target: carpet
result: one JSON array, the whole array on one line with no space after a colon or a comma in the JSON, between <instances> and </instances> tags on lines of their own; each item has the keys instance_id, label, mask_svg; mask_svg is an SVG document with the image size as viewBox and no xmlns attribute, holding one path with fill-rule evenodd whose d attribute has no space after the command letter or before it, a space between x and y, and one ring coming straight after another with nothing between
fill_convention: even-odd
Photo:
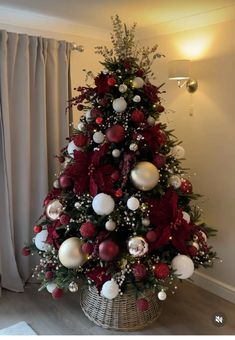
<instances>
[{"instance_id":1,"label":"carpet","mask_svg":"<svg viewBox=\"0 0 235 340\"><path fill-rule=\"evenodd\" d=\"M0 335L37 335L31 327L24 321L20 322L11 326L0 330Z\"/></svg>"}]
</instances>

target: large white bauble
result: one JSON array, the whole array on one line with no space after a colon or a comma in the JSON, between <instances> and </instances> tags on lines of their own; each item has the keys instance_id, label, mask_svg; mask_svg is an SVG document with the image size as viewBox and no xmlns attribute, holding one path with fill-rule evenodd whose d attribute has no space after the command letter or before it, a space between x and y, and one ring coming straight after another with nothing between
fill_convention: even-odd
<instances>
[{"instance_id":1,"label":"large white bauble","mask_svg":"<svg viewBox=\"0 0 235 340\"><path fill-rule=\"evenodd\" d=\"M46 244L46 240L48 236L48 231L46 230L42 230L42 231L36 234L35 239L35 245L38 249L42 251L46 251L50 250L51 246L47 243Z\"/></svg>"},{"instance_id":2,"label":"large white bauble","mask_svg":"<svg viewBox=\"0 0 235 340\"><path fill-rule=\"evenodd\" d=\"M181 279L185 279L190 278L194 271L194 264L190 257L189 257L185 255L177 255L177 256L173 258L171 265L172 265L172 269L176 272L174 272L180 280Z\"/></svg>"},{"instance_id":3,"label":"large white bauble","mask_svg":"<svg viewBox=\"0 0 235 340\"><path fill-rule=\"evenodd\" d=\"M134 211L138 209L140 205L140 203L138 199L134 197L132 197L128 199L127 202L127 206L130 210Z\"/></svg>"},{"instance_id":4,"label":"large white bauble","mask_svg":"<svg viewBox=\"0 0 235 340\"><path fill-rule=\"evenodd\" d=\"M144 84L144 80L140 77L136 77L133 79L132 86L135 88L142 88Z\"/></svg>"},{"instance_id":5,"label":"large white bauble","mask_svg":"<svg viewBox=\"0 0 235 340\"><path fill-rule=\"evenodd\" d=\"M136 188L142 191L148 191L154 188L157 184L159 180L159 172L157 168L151 163L146 161L142 161L138 163L137 163L133 169L131 170L130 177L132 182L135 187Z\"/></svg>"},{"instance_id":6,"label":"large white bauble","mask_svg":"<svg viewBox=\"0 0 235 340\"><path fill-rule=\"evenodd\" d=\"M87 258L82 251L82 246L83 242L78 238L76 237L73 237L66 239L61 245L58 253L59 259L63 266L67 268L76 268L83 265L85 261L86 262Z\"/></svg>"},{"instance_id":7,"label":"large white bauble","mask_svg":"<svg viewBox=\"0 0 235 340\"><path fill-rule=\"evenodd\" d=\"M77 150L77 151L82 150L79 146L78 148L72 140L68 145L67 148L68 153L70 156L70 157L74 158L74 151Z\"/></svg>"},{"instance_id":8,"label":"large white bauble","mask_svg":"<svg viewBox=\"0 0 235 340\"><path fill-rule=\"evenodd\" d=\"M109 219L105 224L105 226L106 230L111 231L115 230L116 226L116 222L111 219Z\"/></svg>"},{"instance_id":9,"label":"large white bauble","mask_svg":"<svg viewBox=\"0 0 235 340\"><path fill-rule=\"evenodd\" d=\"M98 144L103 143L105 137L103 133L100 131L98 131L94 133L93 136L93 141Z\"/></svg>"},{"instance_id":10,"label":"large white bauble","mask_svg":"<svg viewBox=\"0 0 235 340\"><path fill-rule=\"evenodd\" d=\"M85 111L83 112L85 112L85 116L86 120L88 123L92 121L94 119L91 114L91 110L89 109Z\"/></svg>"},{"instance_id":11,"label":"large white bauble","mask_svg":"<svg viewBox=\"0 0 235 340\"><path fill-rule=\"evenodd\" d=\"M111 196L104 193L98 193L93 199L92 203L92 207L96 214L101 215L108 215L114 210L115 204L115 203L112 197Z\"/></svg>"},{"instance_id":12,"label":"large white bauble","mask_svg":"<svg viewBox=\"0 0 235 340\"><path fill-rule=\"evenodd\" d=\"M116 112L123 112L125 111L127 107L127 103L125 99L123 98L125 97L122 97L114 99L112 104L113 108Z\"/></svg>"},{"instance_id":13,"label":"large white bauble","mask_svg":"<svg viewBox=\"0 0 235 340\"><path fill-rule=\"evenodd\" d=\"M102 296L108 299L113 299L117 297L119 293L119 287L115 280L109 280L104 283L102 287L101 294Z\"/></svg>"},{"instance_id":14,"label":"large white bauble","mask_svg":"<svg viewBox=\"0 0 235 340\"><path fill-rule=\"evenodd\" d=\"M58 287L56 283L52 282L50 284L49 282L46 286L47 291L50 293L52 293L54 289Z\"/></svg>"},{"instance_id":15,"label":"large white bauble","mask_svg":"<svg viewBox=\"0 0 235 340\"><path fill-rule=\"evenodd\" d=\"M185 154L185 152L184 148L180 145L178 145L174 146L171 150L171 155L176 159L180 159L184 158Z\"/></svg>"},{"instance_id":16,"label":"large white bauble","mask_svg":"<svg viewBox=\"0 0 235 340\"><path fill-rule=\"evenodd\" d=\"M183 215L183 219L188 223L190 223L190 216L187 212L183 211L182 213Z\"/></svg>"},{"instance_id":17,"label":"large white bauble","mask_svg":"<svg viewBox=\"0 0 235 340\"><path fill-rule=\"evenodd\" d=\"M175 175L174 175L169 178L169 183L172 187L173 186L174 189L176 189L180 188L181 184L181 178L179 176Z\"/></svg>"},{"instance_id":18,"label":"large white bauble","mask_svg":"<svg viewBox=\"0 0 235 340\"><path fill-rule=\"evenodd\" d=\"M158 299L162 301L164 301L166 299L167 295L163 290L159 292L158 295Z\"/></svg>"}]
</instances>

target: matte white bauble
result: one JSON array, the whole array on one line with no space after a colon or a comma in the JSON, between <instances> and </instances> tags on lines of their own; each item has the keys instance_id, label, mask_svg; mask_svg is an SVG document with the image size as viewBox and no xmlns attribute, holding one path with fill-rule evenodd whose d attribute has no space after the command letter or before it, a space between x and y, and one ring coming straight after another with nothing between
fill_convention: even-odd
<instances>
[{"instance_id":1,"label":"matte white bauble","mask_svg":"<svg viewBox=\"0 0 235 340\"><path fill-rule=\"evenodd\" d=\"M173 186L174 189L176 189L180 188L181 184L181 178L179 176L175 175L174 175L169 178L169 183L172 187Z\"/></svg>"},{"instance_id":2,"label":"matte white bauble","mask_svg":"<svg viewBox=\"0 0 235 340\"><path fill-rule=\"evenodd\" d=\"M77 268L82 265L86 262L87 258L82 251L82 245L83 243L79 238L75 237L71 237L67 239L61 244L61 245L59 249L58 256L61 263L64 267L69 268Z\"/></svg>"},{"instance_id":3,"label":"matte white bauble","mask_svg":"<svg viewBox=\"0 0 235 340\"><path fill-rule=\"evenodd\" d=\"M60 187L59 180L58 179L53 182L53 187L57 189L61 188Z\"/></svg>"},{"instance_id":4,"label":"matte white bauble","mask_svg":"<svg viewBox=\"0 0 235 340\"><path fill-rule=\"evenodd\" d=\"M79 122L77 126L77 129L80 131L85 131L85 124L83 122Z\"/></svg>"},{"instance_id":5,"label":"matte white bauble","mask_svg":"<svg viewBox=\"0 0 235 340\"><path fill-rule=\"evenodd\" d=\"M136 152L138 149L138 145L135 143L131 143L129 147L130 150Z\"/></svg>"},{"instance_id":6,"label":"matte white bauble","mask_svg":"<svg viewBox=\"0 0 235 340\"><path fill-rule=\"evenodd\" d=\"M47 292L48 291L50 293L52 293L55 288L58 288L57 284L53 282L49 283L46 285Z\"/></svg>"},{"instance_id":7,"label":"matte white bauble","mask_svg":"<svg viewBox=\"0 0 235 340\"><path fill-rule=\"evenodd\" d=\"M116 112L123 112L125 111L127 107L127 103L125 99L122 97L114 99L112 104L113 108Z\"/></svg>"},{"instance_id":8,"label":"matte white bauble","mask_svg":"<svg viewBox=\"0 0 235 340\"><path fill-rule=\"evenodd\" d=\"M171 265L172 265L172 269L174 270L174 274L180 279L185 279L190 278L194 271L194 264L190 257L189 257L185 255L177 255L177 256L173 258Z\"/></svg>"},{"instance_id":9,"label":"matte white bauble","mask_svg":"<svg viewBox=\"0 0 235 340\"><path fill-rule=\"evenodd\" d=\"M75 149L77 151L82 150L79 146L78 148L72 140L68 145L67 148L68 153L70 156L70 157L74 158L74 153Z\"/></svg>"},{"instance_id":10,"label":"matte white bauble","mask_svg":"<svg viewBox=\"0 0 235 340\"><path fill-rule=\"evenodd\" d=\"M47 243L46 244L46 240L48 236L48 231L46 230L42 230L42 231L36 234L34 242L35 242L35 246L40 250L42 251L46 251L50 250L51 246Z\"/></svg>"},{"instance_id":11,"label":"matte white bauble","mask_svg":"<svg viewBox=\"0 0 235 340\"><path fill-rule=\"evenodd\" d=\"M93 141L98 144L103 143L103 142L105 138L104 134L100 131L98 131L94 133L93 136Z\"/></svg>"},{"instance_id":12,"label":"matte white bauble","mask_svg":"<svg viewBox=\"0 0 235 340\"><path fill-rule=\"evenodd\" d=\"M96 214L101 215L109 215L114 210L115 204L115 203L112 197L111 196L104 193L98 193L93 199L92 203L92 207Z\"/></svg>"},{"instance_id":13,"label":"matte white bauble","mask_svg":"<svg viewBox=\"0 0 235 340\"><path fill-rule=\"evenodd\" d=\"M122 84L120 85L119 86L119 92L124 93L127 91L127 85L126 84Z\"/></svg>"},{"instance_id":14,"label":"matte white bauble","mask_svg":"<svg viewBox=\"0 0 235 340\"><path fill-rule=\"evenodd\" d=\"M147 227L148 226L150 225L150 220L147 218L143 218L142 221L142 225Z\"/></svg>"},{"instance_id":15,"label":"matte white bauble","mask_svg":"<svg viewBox=\"0 0 235 340\"><path fill-rule=\"evenodd\" d=\"M116 226L116 222L110 219L111 220L108 220L105 224L105 226L106 230L111 231L115 230Z\"/></svg>"},{"instance_id":16,"label":"matte white bauble","mask_svg":"<svg viewBox=\"0 0 235 340\"><path fill-rule=\"evenodd\" d=\"M167 295L163 290L158 293L158 298L160 301L164 301L166 299Z\"/></svg>"},{"instance_id":17,"label":"matte white bauble","mask_svg":"<svg viewBox=\"0 0 235 340\"><path fill-rule=\"evenodd\" d=\"M140 77L136 77L133 79L132 86L135 88L142 88L144 85L144 80Z\"/></svg>"},{"instance_id":18,"label":"matte white bauble","mask_svg":"<svg viewBox=\"0 0 235 340\"><path fill-rule=\"evenodd\" d=\"M138 209L140 205L140 203L138 199L134 197L132 197L128 199L127 202L127 206L130 210L134 211Z\"/></svg>"},{"instance_id":19,"label":"matte white bauble","mask_svg":"<svg viewBox=\"0 0 235 340\"><path fill-rule=\"evenodd\" d=\"M85 116L86 120L88 123L92 121L93 121L94 118L93 118L91 114L91 110L90 109L85 111L83 112L85 112Z\"/></svg>"},{"instance_id":20,"label":"matte white bauble","mask_svg":"<svg viewBox=\"0 0 235 340\"><path fill-rule=\"evenodd\" d=\"M141 97L138 95L136 95L133 97L133 101L137 103L139 103L141 101Z\"/></svg>"},{"instance_id":21,"label":"matte white bauble","mask_svg":"<svg viewBox=\"0 0 235 340\"><path fill-rule=\"evenodd\" d=\"M184 158L185 154L185 152L184 148L180 145L178 145L174 146L171 150L171 155L176 159L180 159Z\"/></svg>"},{"instance_id":22,"label":"matte white bauble","mask_svg":"<svg viewBox=\"0 0 235 340\"><path fill-rule=\"evenodd\" d=\"M187 212L183 211L183 219L188 223L190 223L190 216Z\"/></svg>"},{"instance_id":23,"label":"matte white bauble","mask_svg":"<svg viewBox=\"0 0 235 340\"><path fill-rule=\"evenodd\" d=\"M147 118L147 123L152 126L154 126L156 121L155 121L154 117L150 116Z\"/></svg>"},{"instance_id":24,"label":"matte white bauble","mask_svg":"<svg viewBox=\"0 0 235 340\"><path fill-rule=\"evenodd\" d=\"M121 153L122 152L118 149L114 149L112 152L112 156L116 158L120 157Z\"/></svg>"},{"instance_id":25,"label":"matte white bauble","mask_svg":"<svg viewBox=\"0 0 235 340\"><path fill-rule=\"evenodd\" d=\"M117 297L119 293L119 287L115 280L110 280L108 281L107 281L103 284L101 292L101 295L106 298L111 300Z\"/></svg>"}]
</instances>

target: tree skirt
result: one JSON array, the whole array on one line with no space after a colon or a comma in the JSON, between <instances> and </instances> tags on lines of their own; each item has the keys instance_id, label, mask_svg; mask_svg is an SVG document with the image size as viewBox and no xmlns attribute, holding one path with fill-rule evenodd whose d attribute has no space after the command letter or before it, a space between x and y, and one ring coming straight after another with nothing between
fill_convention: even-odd
<instances>
[{"instance_id":1,"label":"tree skirt","mask_svg":"<svg viewBox=\"0 0 235 340\"><path fill-rule=\"evenodd\" d=\"M31 327L24 321L23 321L6 328L0 330L0 335L37 335Z\"/></svg>"}]
</instances>

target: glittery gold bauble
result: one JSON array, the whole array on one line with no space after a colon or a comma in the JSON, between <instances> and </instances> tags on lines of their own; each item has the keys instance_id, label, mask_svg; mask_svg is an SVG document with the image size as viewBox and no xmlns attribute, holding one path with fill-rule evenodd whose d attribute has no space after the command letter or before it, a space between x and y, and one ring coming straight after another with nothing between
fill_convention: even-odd
<instances>
[{"instance_id":1,"label":"glittery gold bauble","mask_svg":"<svg viewBox=\"0 0 235 340\"><path fill-rule=\"evenodd\" d=\"M154 188L157 184L159 180L159 172L157 168L151 163L146 161L144 161L136 164L136 165L131 171L130 177L133 184L137 189L144 191L148 191Z\"/></svg>"},{"instance_id":2,"label":"glittery gold bauble","mask_svg":"<svg viewBox=\"0 0 235 340\"><path fill-rule=\"evenodd\" d=\"M131 237L128 242L128 250L130 254L134 257L141 257L147 253L148 251L148 244L143 237L137 236L133 236L135 237Z\"/></svg>"},{"instance_id":3,"label":"glittery gold bauble","mask_svg":"<svg viewBox=\"0 0 235 340\"><path fill-rule=\"evenodd\" d=\"M76 268L83 265L87 260L87 256L83 253L81 248L82 248L83 241L76 237L71 237L64 241L61 245L59 249L59 259L63 266L67 268Z\"/></svg>"}]
</instances>

